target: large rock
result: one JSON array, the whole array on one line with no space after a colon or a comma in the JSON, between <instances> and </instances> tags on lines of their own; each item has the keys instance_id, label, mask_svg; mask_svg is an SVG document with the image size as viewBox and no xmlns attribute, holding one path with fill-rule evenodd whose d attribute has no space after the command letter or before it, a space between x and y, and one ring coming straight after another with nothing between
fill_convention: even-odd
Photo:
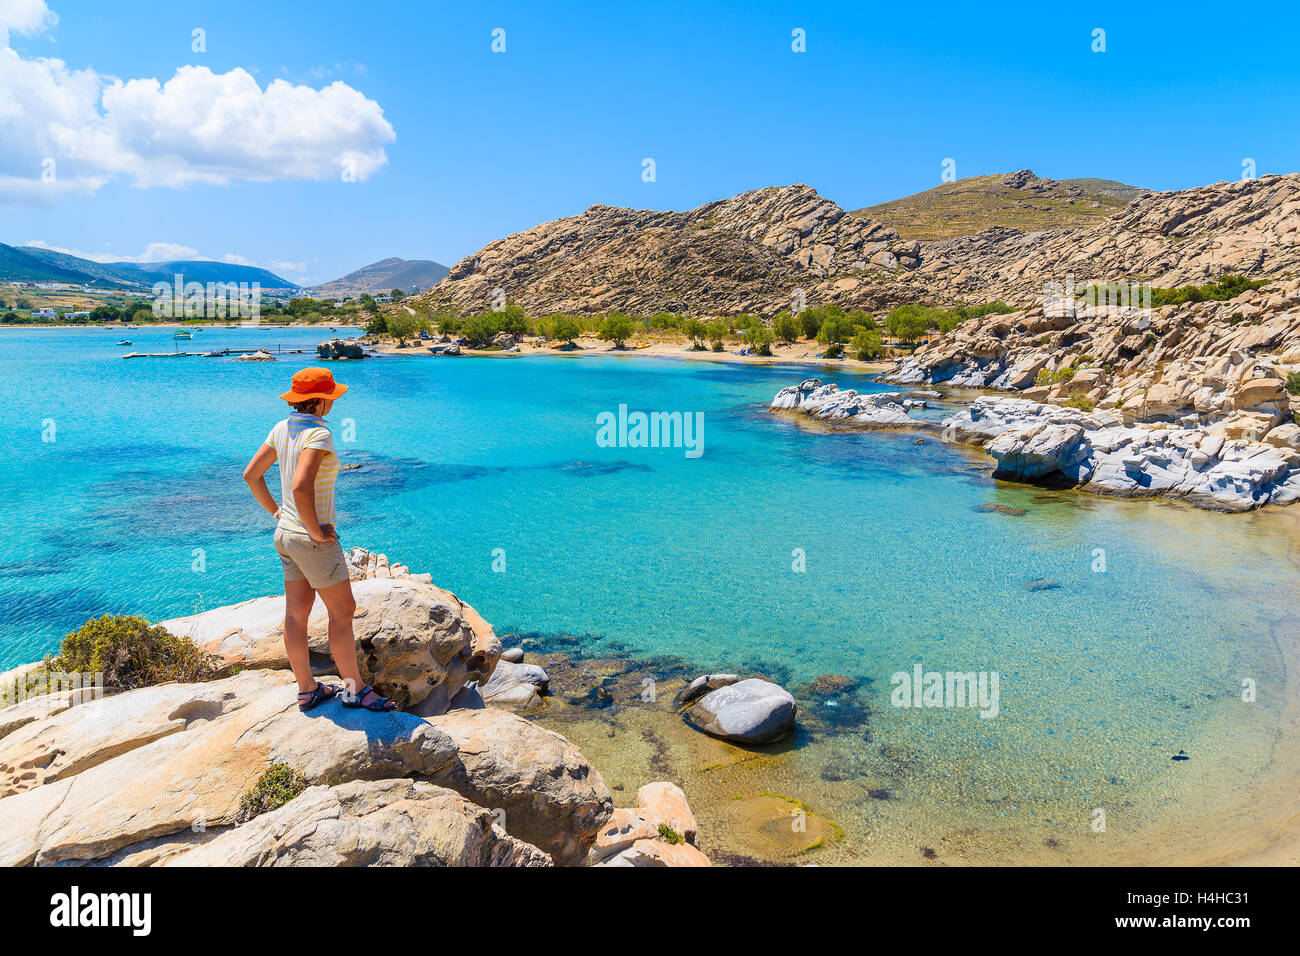
<instances>
[{"instance_id":1,"label":"large rock","mask_svg":"<svg viewBox=\"0 0 1300 956\"><path fill-rule=\"evenodd\" d=\"M770 406L772 410L798 412L816 420L860 427L918 427L924 424L913 420L909 414L912 408L926 408L926 399L934 394L888 392L863 394L853 390L840 391L836 384L823 385L818 379L813 378L780 390L774 398Z\"/></svg>"},{"instance_id":2,"label":"large rock","mask_svg":"<svg viewBox=\"0 0 1300 956\"><path fill-rule=\"evenodd\" d=\"M491 810L503 812L506 831L548 852L560 864L577 864L584 859L600 828L613 812L613 801L603 779L567 739L511 713L495 709L457 710L429 719L429 723L450 737L457 751L456 760L431 778Z\"/></svg>"},{"instance_id":3,"label":"large rock","mask_svg":"<svg viewBox=\"0 0 1300 956\"><path fill-rule=\"evenodd\" d=\"M452 791L424 782L402 778L377 781L355 781L332 787L312 786L277 810L266 813L195 848L170 856L164 865L193 866L551 866L551 859L543 852L495 827L492 814Z\"/></svg>"},{"instance_id":4,"label":"large rock","mask_svg":"<svg viewBox=\"0 0 1300 956\"><path fill-rule=\"evenodd\" d=\"M709 734L739 743L754 744L768 743L786 736L794 727L797 705L792 695L774 683L756 678L749 678L710 692L690 704L684 712L685 719L699 729Z\"/></svg>"},{"instance_id":5,"label":"large rock","mask_svg":"<svg viewBox=\"0 0 1300 956\"><path fill-rule=\"evenodd\" d=\"M1289 447L1224 436L1224 428L1124 425L1110 412L1091 413L1014 398L984 397L942 422L946 437L979 444L997 461L995 476L1031 482L1069 482L1096 493L1135 497L1159 496L1179 498L1206 509L1244 511L1270 504L1285 505L1300 500L1300 455Z\"/></svg>"},{"instance_id":6,"label":"large rock","mask_svg":"<svg viewBox=\"0 0 1300 956\"><path fill-rule=\"evenodd\" d=\"M209 684L183 685L195 695L194 709L184 728L148 742L131 728L147 712L135 703L142 691L132 691L87 704L55 717L60 733L44 734L39 722L31 725L27 749L11 751L8 738L0 741L0 760L13 766L44 743L53 762L59 750L74 748L87 720L105 725L98 733L101 749L93 754L87 746L78 751L79 772L0 800L0 865L93 861L140 841L195 828L221 827L236 823L239 800L271 763L284 763L301 772L309 783L448 773L459 757L451 737L418 717L400 713L379 714L328 704L305 714L298 711L292 676L286 672L252 672ZM87 719L70 720L81 707L94 708ZM155 708L143 721L157 721L161 710Z\"/></svg>"},{"instance_id":7,"label":"large rock","mask_svg":"<svg viewBox=\"0 0 1300 956\"><path fill-rule=\"evenodd\" d=\"M352 583L357 607L354 617L358 664L363 680L374 684L402 708L423 716L444 712L455 695L470 681L484 682L492 675L502 647L491 627L470 607L451 593L415 578L378 576ZM162 626L228 661L248 667L288 667L283 641L284 597L279 594L164 622ZM334 671L328 647L328 617L322 602L317 602L307 624L314 669L322 673Z\"/></svg>"},{"instance_id":8,"label":"large rock","mask_svg":"<svg viewBox=\"0 0 1300 956\"><path fill-rule=\"evenodd\" d=\"M512 835L551 853L558 863L581 862L613 804L600 776L566 739L505 711L458 711L428 719L400 712L379 714L328 703L304 714L297 709L293 677L286 671L255 670L205 684L172 684L121 693L38 719L0 739L0 762L9 795L0 800L0 865L102 861L144 864L162 860L237 823L240 798L272 763L287 764L312 784L413 777L451 788L483 808L500 813L503 827Z\"/></svg>"},{"instance_id":9,"label":"large rock","mask_svg":"<svg viewBox=\"0 0 1300 956\"><path fill-rule=\"evenodd\" d=\"M490 679L478 688L483 701L489 705L525 711L532 710L541 704L541 694L545 692L549 683L549 677L543 668L536 664L516 663L500 660Z\"/></svg>"}]
</instances>

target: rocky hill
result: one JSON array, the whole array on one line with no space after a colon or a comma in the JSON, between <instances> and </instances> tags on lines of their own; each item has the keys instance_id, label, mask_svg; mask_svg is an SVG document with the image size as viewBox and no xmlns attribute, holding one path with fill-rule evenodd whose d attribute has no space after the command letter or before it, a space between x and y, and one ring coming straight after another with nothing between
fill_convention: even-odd
<instances>
[{"instance_id":1,"label":"rocky hill","mask_svg":"<svg viewBox=\"0 0 1300 956\"><path fill-rule=\"evenodd\" d=\"M910 250L891 250L899 242L896 232L870 220L853 217L806 184L755 190L684 212L662 212L595 205L579 215L544 224L491 243L455 264L446 280L420 298L430 305L470 313L489 309L495 289L503 289L510 300L533 313L566 312L593 313L615 309L647 314L662 311L696 314L776 311L788 307L795 289L827 285L833 276L886 276ZM863 280L850 278L841 291L855 290Z\"/></svg>"},{"instance_id":2,"label":"rocky hill","mask_svg":"<svg viewBox=\"0 0 1300 956\"><path fill-rule=\"evenodd\" d=\"M752 191L684 212L661 212L600 206L493 242L454 265L446 279L420 298L429 306L475 313L490 309L496 289L530 313L625 311L646 314L662 310L696 315L774 312L787 307L801 290L808 305L836 304L875 310L906 302L945 304L1001 299L1026 308L1043 302L1048 283L1151 280L1159 288L1199 282L1229 273L1272 278L1300 272L1300 175L1291 174L1162 193L1147 193L1093 225L1031 232L1000 226L973 235L925 241L905 238L882 221L850 214L805 184ZM1049 189L1025 171L1021 190Z\"/></svg>"},{"instance_id":3,"label":"rocky hill","mask_svg":"<svg viewBox=\"0 0 1300 956\"><path fill-rule=\"evenodd\" d=\"M315 297L388 293L395 289L401 289L407 292L414 290L425 290L441 281L450 272L446 266L431 260L408 260L390 257L363 267L333 281L312 287L308 292Z\"/></svg>"},{"instance_id":4,"label":"rocky hill","mask_svg":"<svg viewBox=\"0 0 1300 956\"><path fill-rule=\"evenodd\" d=\"M853 215L878 220L908 239L936 240L972 234L994 227L1013 228L1026 232L1088 226L1122 210L1131 201L1147 191L1111 180L1092 179L1056 180L1037 177L1029 169L1014 173L972 177L956 180L916 194L854 211Z\"/></svg>"}]
</instances>

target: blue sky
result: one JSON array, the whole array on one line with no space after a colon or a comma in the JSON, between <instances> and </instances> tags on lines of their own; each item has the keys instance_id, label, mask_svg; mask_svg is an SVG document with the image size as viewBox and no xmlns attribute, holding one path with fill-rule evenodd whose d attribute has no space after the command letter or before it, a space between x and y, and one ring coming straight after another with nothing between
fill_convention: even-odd
<instances>
[{"instance_id":1,"label":"blue sky","mask_svg":"<svg viewBox=\"0 0 1300 956\"><path fill-rule=\"evenodd\" d=\"M278 158L246 158L237 172L221 171L212 145L176 148L209 179L171 187L149 154L187 136L123 120L113 143L131 142L109 171L93 172L102 141L87 135L64 163L66 132L54 131L29 157L19 146L45 134L0 118L0 160L16 178L52 151L63 169L88 169L87 185L62 193L18 186L0 202L0 240L128 258L157 243L190 249L205 258L237 257L305 282L327 280L387 255L453 262L495 238L599 204L678 210L758 187L803 182L850 209L939 185L942 160L952 158L961 177L1026 168L1053 178L1096 176L1164 190L1241 177L1243 160L1254 159L1259 174L1300 170L1300 14L1296 6L1052 4L991 13L988 4L587 3L199 2L45 0L58 22L24 32L12 27L8 43L19 60L56 59L101 78L168 80L185 66L203 66L219 76L242 67L263 91L275 79L318 90L338 80L360 96L369 154L387 161L349 183L329 170L341 134L277 173ZM491 52L493 28L505 29L506 52ZM806 31L806 53L790 49L795 28ZM656 181L642 181L642 160L654 158ZM205 30L206 51L192 51L194 28ZM1105 53L1091 51L1096 28L1105 29ZM3 99L30 95L21 90L0 90Z\"/></svg>"}]
</instances>

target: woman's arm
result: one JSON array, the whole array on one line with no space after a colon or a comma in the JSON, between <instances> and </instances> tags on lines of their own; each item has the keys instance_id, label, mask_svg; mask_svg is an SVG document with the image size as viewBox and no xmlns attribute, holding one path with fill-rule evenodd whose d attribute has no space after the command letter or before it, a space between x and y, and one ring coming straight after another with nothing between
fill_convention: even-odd
<instances>
[{"instance_id":1,"label":"woman's arm","mask_svg":"<svg viewBox=\"0 0 1300 956\"><path fill-rule=\"evenodd\" d=\"M307 448L302 451L292 485L292 491L299 518L313 540L324 543L334 539L333 529L324 530L319 523L316 508L314 486L319 468L328 450L320 448Z\"/></svg>"},{"instance_id":2,"label":"woman's arm","mask_svg":"<svg viewBox=\"0 0 1300 956\"><path fill-rule=\"evenodd\" d=\"M264 476L276 459L276 452L271 446L263 444L245 468L243 478L249 486L255 498L261 506L274 516L278 515L279 507L267 487Z\"/></svg>"}]
</instances>

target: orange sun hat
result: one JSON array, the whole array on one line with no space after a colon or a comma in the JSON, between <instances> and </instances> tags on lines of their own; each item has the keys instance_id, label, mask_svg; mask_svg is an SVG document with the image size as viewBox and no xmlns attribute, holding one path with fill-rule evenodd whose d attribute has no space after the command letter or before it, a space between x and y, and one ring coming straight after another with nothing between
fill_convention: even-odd
<instances>
[{"instance_id":1,"label":"orange sun hat","mask_svg":"<svg viewBox=\"0 0 1300 956\"><path fill-rule=\"evenodd\" d=\"M337 399L347 391L349 386L335 383L331 372L326 368L313 367L301 369L293 375L291 390L279 396L290 404L317 399Z\"/></svg>"}]
</instances>

